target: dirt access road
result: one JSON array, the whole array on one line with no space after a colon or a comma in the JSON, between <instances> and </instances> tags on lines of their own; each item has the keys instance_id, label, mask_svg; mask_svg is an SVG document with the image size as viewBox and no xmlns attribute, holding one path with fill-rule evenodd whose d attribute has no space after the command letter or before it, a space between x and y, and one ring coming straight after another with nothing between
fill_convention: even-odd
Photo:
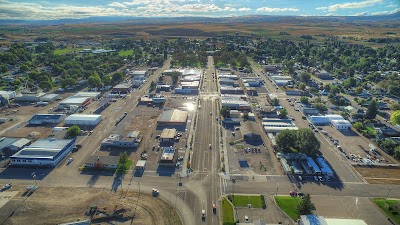
<instances>
[{"instance_id":1,"label":"dirt access road","mask_svg":"<svg viewBox=\"0 0 400 225\"><path fill-rule=\"evenodd\" d=\"M103 221L93 224L113 224L117 222L120 224L149 224L172 225L182 225L181 220L175 209L161 199L145 193L131 192L109 192L109 190L88 188L40 187L30 196L24 195L25 190L23 187L19 188L13 187L13 191L20 191L15 197L11 198L9 202L2 207L0 211L0 224L29 224L33 225L38 224L56 224L88 219L89 217L85 214L88 210L90 206L96 205L100 211L109 213L114 211L115 208L125 210L124 217L135 217L132 219L123 219Z\"/></svg>"}]
</instances>

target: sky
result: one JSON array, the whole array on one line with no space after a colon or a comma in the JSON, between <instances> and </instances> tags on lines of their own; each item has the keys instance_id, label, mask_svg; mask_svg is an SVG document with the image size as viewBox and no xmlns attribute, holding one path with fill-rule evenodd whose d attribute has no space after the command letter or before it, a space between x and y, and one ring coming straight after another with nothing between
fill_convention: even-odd
<instances>
[{"instance_id":1,"label":"sky","mask_svg":"<svg viewBox=\"0 0 400 225\"><path fill-rule=\"evenodd\" d=\"M46 0L0 0L0 19L25 20L36 20L77 19L99 16L163 17L197 16L216 17L245 16L248 15L283 15L306 16L359 16L382 15L400 12L400 0Z\"/></svg>"}]
</instances>

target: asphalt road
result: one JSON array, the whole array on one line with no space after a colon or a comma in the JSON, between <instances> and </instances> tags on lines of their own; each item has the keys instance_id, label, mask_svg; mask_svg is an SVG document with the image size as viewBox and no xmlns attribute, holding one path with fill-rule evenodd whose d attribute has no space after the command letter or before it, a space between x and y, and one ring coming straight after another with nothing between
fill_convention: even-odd
<instances>
[{"instance_id":1,"label":"asphalt road","mask_svg":"<svg viewBox=\"0 0 400 225\"><path fill-rule=\"evenodd\" d=\"M217 99L218 94L217 90L216 81L213 77L215 70L212 57L209 57L207 68L203 77L203 81L201 91L199 97L197 119L193 149L192 169L194 170L191 177L192 180L188 183L188 188L198 197L191 204L194 211L195 219L197 225L200 221L205 224L219 224L219 217L212 212L212 203L218 204L218 199L220 195L219 187L220 187L218 171L220 167L219 158L219 131L218 122L216 118L218 115ZM206 217L204 222L201 217L201 210L206 210Z\"/></svg>"}]
</instances>

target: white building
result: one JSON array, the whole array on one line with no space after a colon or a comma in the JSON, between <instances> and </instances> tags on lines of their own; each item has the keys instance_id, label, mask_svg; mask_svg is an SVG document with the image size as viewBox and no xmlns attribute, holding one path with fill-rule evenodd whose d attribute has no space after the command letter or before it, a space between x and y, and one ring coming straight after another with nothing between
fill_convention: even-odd
<instances>
[{"instance_id":1,"label":"white building","mask_svg":"<svg viewBox=\"0 0 400 225\"><path fill-rule=\"evenodd\" d=\"M14 155L10 156L11 163L12 165L39 166L56 166L73 148L75 143L75 139L64 139L60 140L54 139L39 139L29 146L25 147Z\"/></svg>"},{"instance_id":2,"label":"white building","mask_svg":"<svg viewBox=\"0 0 400 225\"><path fill-rule=\"evenodd\" d=\"M72 114L65 119L65 125L79 125L92 126L96 126L102 120L102 116L101 115L89 114Z\"/></svg>"},{"instance_id":3,"label":"white building","mask_svg":"<svg viewBox=\"0 0 400 225\"><path fill-rule=\"evenodd\" d=\"M334 127L338 130L347 130L352 127L352 124L347 120L332 120L331 122Z\"/></svg>"}]
</instances>

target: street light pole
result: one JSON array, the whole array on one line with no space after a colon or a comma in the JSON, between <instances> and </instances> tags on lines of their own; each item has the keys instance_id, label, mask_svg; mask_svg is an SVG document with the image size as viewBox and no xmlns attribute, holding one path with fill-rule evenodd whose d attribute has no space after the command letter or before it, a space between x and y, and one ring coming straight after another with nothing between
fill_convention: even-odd
<instances>
[{"instance_id":1,"label":"street light pole","mask_svg":"<svg viewBox=\"0 0 400 225\"><path fill-rule=\"evenodd\" d=\"M277 183L276 190L276 195L277 197L279 187L279 183Z\"/></svg>"}]
</instances>

